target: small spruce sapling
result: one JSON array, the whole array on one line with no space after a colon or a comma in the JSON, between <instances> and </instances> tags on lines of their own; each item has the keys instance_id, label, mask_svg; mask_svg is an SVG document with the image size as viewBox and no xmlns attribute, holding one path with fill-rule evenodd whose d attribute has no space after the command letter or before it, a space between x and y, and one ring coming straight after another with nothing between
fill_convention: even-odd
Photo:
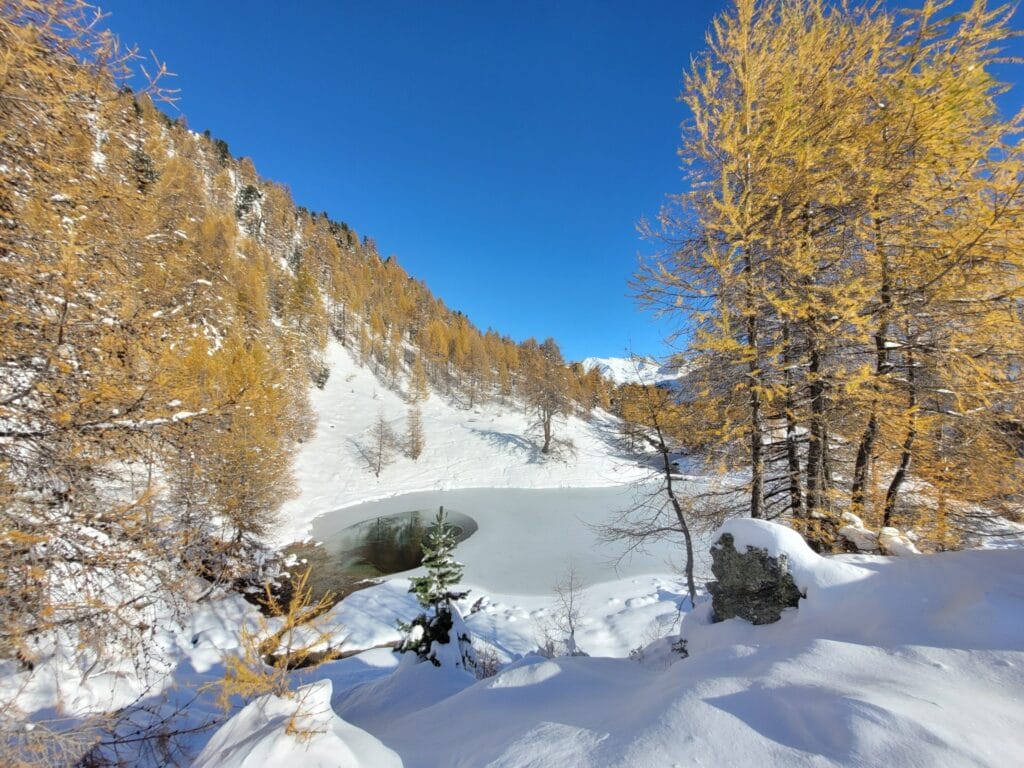
<instances>
[{"instance_id":1,"label":"small spruce sapling","mask_svg":"<svg viewBox=\"0 0 1024 768\"><path fill-rule=\"evenodd\" d=\"M412 579L409 591L415 594L424 611L410 622L399 622L399 628L406 634L398 649L402 653L415 652L420 660L430 661L434 666L453 665L471 673L476 663L470 636L457 607L452 602L467 597L468 591L453 591L462 577L464 566L453 558L456 542L455 530L447 524L445 512L441 506L434 523L423 540L423 555L422 564L426 569L426 575ZM453 632L457 643L451 642Z\"/></svg>"}]
</instances>

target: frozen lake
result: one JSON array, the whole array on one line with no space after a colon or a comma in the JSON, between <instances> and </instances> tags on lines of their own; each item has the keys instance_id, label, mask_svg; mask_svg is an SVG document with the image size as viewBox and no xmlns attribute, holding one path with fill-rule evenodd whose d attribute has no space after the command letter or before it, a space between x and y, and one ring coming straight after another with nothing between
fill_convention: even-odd
<instances>
[{"instance_id":1,"label":"frozen lake","mask_svg":"<svg viewBox=\"0 0 1024 768\"><path fill-rule=\"evenodd\" d=\"M412 493L347 507L319 516L312 524L312 538L325 542L325 548L340 547L344 529L382 517L419 510L432 515L441 504L452 514L466 515L476 522L478 529L457 547L456 556L466 567L463 583L490 592L510 594L548 594L571 562L586 583L593 584L635 575L673 572L681 568L683 557L682 540L653 542L645 552L637 552L622 559L625 543L601 541L596 528L651 496L652 487L614 486L597 488L511 489L480 488ZM706 568L708 541L695 541L698 574Z\"/></svg>"}]
</instances>

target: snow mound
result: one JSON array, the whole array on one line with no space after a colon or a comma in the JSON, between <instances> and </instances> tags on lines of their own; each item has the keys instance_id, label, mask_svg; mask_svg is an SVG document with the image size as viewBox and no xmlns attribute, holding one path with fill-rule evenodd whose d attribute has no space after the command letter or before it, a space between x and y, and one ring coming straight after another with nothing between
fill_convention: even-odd
<instances>
[{"instance_id":1,"label":"snow mound","mask_svg":"<svg viewBox=\"0 0 1024 768\"><path fill-rule=\"evenodd\" d=\"M859 517L849 512L842 513L842 519L846 524L839 529L838 534L856 547L858 551L867 552L878 551L878 533L867 528Z\"/></svg>"},{"instance_id":2,"label":"snow mound","mask_svg":"<svg viewBox=\"0 0 1024 768\"><path fill-rule=\"evenodd\" d=\"M893 527L883 527L878 534L878 539L880 547L887 553L897 555L912 555L920 553L911 539L904 533Z\"/></svg>"},{"instance_id":3,"label":"snow mound","mask_svg":"<svg viewBox=\"0 0 1024 768\"><path fill-rule=\"evenodd\" d=\"M402 762L398 755L368 733L345 722L335 715L330 705L332 685L328 679L297 689L294 699L268 695L251 702L219 729L193 764L194 768L250 768L284 766L303 766L310 768L401 768Z\"/></svg>"},{"instance_id":4,"label":"snow mound","mask_svg":"<svg viewBox=\"0 0 1024 768\"><path fill-rule=\"evenodd\" d=\"M869 576L870 572L856 566L821 557L813 551L796 531L780 524L768 521L751 519L734 519L726 522L712 539L716 542L724 533L733 536L735 549L742 553L748 548L764 549L770 557L785 556L795 583L807 597L819 589L857 581Z\"/></svg>"},{"instance_id":5,"label":"snow mound","mask_svg":"<svg viewBox=\"0 0 1024 768\"><path fill-rule=\"evenodd\" d=\"M708 602L686 615L681 628L690 657L682 659L670 650L672 636L648 646L637 658L522 658L491 679L474 682L426 665L400 666L396 672L338 694L333 702L341 717L373 733L401 756L407 768L437 766L528 765L540 768L623 765L836 766L859 765L1024 765L1024 699L1024 551L970 551L901 558L860 555L820 557L793 530L765 521L741 520L728 522L721 530L733 535L737 548L760 547L773 556L785 555L806 598L774 624L759 626L737 619L711 625Z\"/></svg>"},{"instance_id":6,"label":"snow mound","mask_svg":"<svg viewBox=\"0 0 1024 768\"><path fill-rule=\"evenodd\" d=\"M921 554L914 543L912 534L904 533L893 527L884 527L878 532L872 531L866 527L861 518L849 512L843 512L842 519L847 524L840 528L838 533L862 552L874 552L883 551L887 554L898 555L912 555Z\"/></svg>"},{"instance_id":7,"label":"snow mound","mask_svg":"<svg viewBox=\"0 0 1024 768\"><path fill-rule=\"evenodd\" d=\"M559 674L561 670L557 664L551 661L531 664L524 667L517 667L504 672L496 676L490 684L491 688L517 688L539 684Z\"/></svg>"}]
</instances>

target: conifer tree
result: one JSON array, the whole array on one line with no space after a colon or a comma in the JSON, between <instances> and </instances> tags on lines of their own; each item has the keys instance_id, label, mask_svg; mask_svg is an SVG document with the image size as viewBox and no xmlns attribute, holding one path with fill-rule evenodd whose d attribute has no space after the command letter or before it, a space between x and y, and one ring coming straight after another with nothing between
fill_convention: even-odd
<instances>
[{"instance_id":1,"label":"conifer tree","mask_svg":"<svg viewBox=\"0 0 1024 768\"><path fill-rule=\"evenodd\" d=\"M408 400L412 403L422 402L428 399L430 393L426 370L421 356L417 355L413 363L409 388Z\"/></svg>"},{"instance_id":2,"label":"conifer tree","mask_svg":"<svg viewBox=\"0 0 1024 768\"><path fill-rule=\"evenodd\" d=\"M452 590L462 578L464 567L453 558L456 542L455 530L448 523L442 506L424 540L422 564L426 571L426 575L411 579L409 591L415 594L424 612L408 623L400 622L399 626L406 634L399 648L400 652L415 652L420 659L429 661L437 667L448 663L470 672L476 664L469 634L453 601L464 599L469 592Z\"/></svg>"},{"instance_id":3,"label":"conifer tree","mask_svg":"<svg viewBox=\"0 0 1024 768\"><path fill-rule=\"evenodd\" d=\"M412 460L417 460L423 452L425 445L425 439L423 431L422 414L418 403L412 403L409 407L407 418L407 428L406 447L408 455Z\"/></svg>"},{"instance_id":4,"label":"conifer tree","mask_svg":"<svg viewBox=\"0 0 1024 768\"><path fill-rule=\"evenodd\" d=\"M364 451L364 457L370 470L379 478L382 469L390 463L393 457L393 453L398 444L397 436L381 411L371 429L368 443Z\"/></svg>"},{"instance_id":5,"label":"conifer tree","mask_svg":"<svg viewBox=\"0 0 1024 768\"><path fill-rule=\"evenodd\" d=\"M462 599L466 593L453 592L452 588L460 582L465 567L456 561L453 554L457 543L454 528L448 525L446 514L442 506L423 542L423 552L422 565L427 571L426 575L411 579L410 592L414 593L423 608L432 610L436 613L449 608L453 599Z\"/></svg>"},{"instance_id":6,"label":"conifer tree","mask_svg":"<svg viewBox=\"0 0 1024 768\"><path fill-rule=\"evenodd\" d=\"M359 362L361 366L368 367L372 356L373 343L366 324L361 323L359 333Z\"/></svg>"},{"instance_id":7,"label":"conifer tree","mask_svg":"<svg viewBox=\"0 0 1024 768\"><path fill-rule=\"evenodd\" d=\"M557 416L568 415L571 402L568 395L568 373L559 348L554 339L549 338L539 345L531 338L522 344L523 369L522 394L534 417L533 427L539 431L542 437L541 453L548 454L555 448L554 421Z\"/></svg>"}]
</instances>

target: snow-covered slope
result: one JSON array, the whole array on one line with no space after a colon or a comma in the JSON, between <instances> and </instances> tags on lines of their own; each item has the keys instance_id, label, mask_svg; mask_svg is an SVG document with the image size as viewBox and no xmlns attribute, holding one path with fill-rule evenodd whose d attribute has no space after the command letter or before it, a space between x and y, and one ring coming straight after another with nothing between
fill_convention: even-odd
<instances>
[{"instance_id":1,"label":"snow-covered slope","mask_svg":"<svg viewBox=\"0 0 1024 768\"><path fill-rule=\"evenodd\" d=\"M648 358L621 358L613 357L605 358L589 357L580 362L584 370L596 368L603 377L609 379L618 385L626 383L633 383L649 385L655 385L678 380L684 373L678 368L666 365L661 365L655 360Z\"/></svg>"},{"instance_id":2,"label":"snow-covered slope","mask_svg":"<svg viewBox=\"0 0 1024 768\"><path fill-rule=\"evenodd\" d=\"M377 478L362 455L372 442L372 429L380 414L401 439L407 431L408 402L354 360L347 349L332 341L326 353L331 376L323 390L313 390L311 397L318 420L315 437L302 446L295 464L299 494L285 505L277 538L282 543L305 536L310 521L322 513L357 503L413 491L481 487L532 488L609 486L631 482L647 474L617 448L617 419L597 411L589 423L574 417L556 423L555 437L571 440L573 447L556 458L541 455L538 443L528 437L530 420L520 404L488 402L470 409L434 392L421 406L426 448L418 460L412 461L399 450Z\"/></svg>"}]
</instances>

